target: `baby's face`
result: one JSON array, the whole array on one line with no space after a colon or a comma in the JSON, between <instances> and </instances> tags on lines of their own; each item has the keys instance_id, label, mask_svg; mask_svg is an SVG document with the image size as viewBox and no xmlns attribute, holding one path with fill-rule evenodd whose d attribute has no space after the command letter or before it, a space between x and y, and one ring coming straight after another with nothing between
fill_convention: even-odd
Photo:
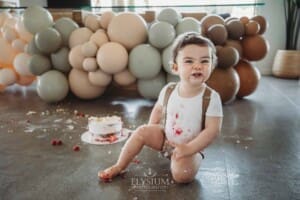
<instances>
[{"instance_id":1,"label":"baby's face","mask_svg":"<svg viewBox=\"0 0 300 200\"><path fill-rule=\"evenodd\" d=\"M193 85L197 84L196 85L204 83L209 77L212 69L212 57L210 48L206 46L202 46L191 44L193 45L188 45L181 49L178 53L177 60L176 58L176 63L173 68L175 72L179 75L181 80Z\"/></svg>"}]
</instances>

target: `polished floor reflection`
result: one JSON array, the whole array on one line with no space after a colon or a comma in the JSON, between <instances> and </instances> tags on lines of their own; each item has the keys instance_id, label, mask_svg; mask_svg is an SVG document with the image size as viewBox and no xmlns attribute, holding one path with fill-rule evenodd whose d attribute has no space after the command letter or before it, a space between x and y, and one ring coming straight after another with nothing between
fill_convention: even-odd
<instances>
[{"instance_id":1,"label":"polished floor reflection","mask_svg":"<svg viewBox=\"0 0 300 200\"><path fill-rule=\"evenodd\" d=\"M113 163L117 158L123 143L101 146L83 143L80 139L81 134L86 131L87 115L103 116L116 114L122 116L126 127L132 129L142 124L147 123L150 112L154 102L140 98L133 91L113 92L108 91L106 95L98 99L89 101L82 101L74 97L70 96L63 102L53 105L46 104L38 97L34 90L19 88L12 88L5 92L0 94L0 142L0 199L6 200L21 199L86 199L90 200L107 199L113 200L124 199L175 199L182 200L203 199L212 200L231 199L235 200L248 199L300 199L300 85L298 80L288 80L269 77L262 77L257 91L243 100L237 100L230 104L224 106L224 121L221 135L205 152L206 157L198 173L195 181L189 184L181 185L174 184L169 173L169 162L150 149L146 147L130 166L128 171L124 176L116 178L112 183L102 183L97 180L97 171ZM51 146L52 139L59 139L63 141L63 146ZM75 145L80 146L80 151L72 151Z\"/></svg>"}]
</instances>

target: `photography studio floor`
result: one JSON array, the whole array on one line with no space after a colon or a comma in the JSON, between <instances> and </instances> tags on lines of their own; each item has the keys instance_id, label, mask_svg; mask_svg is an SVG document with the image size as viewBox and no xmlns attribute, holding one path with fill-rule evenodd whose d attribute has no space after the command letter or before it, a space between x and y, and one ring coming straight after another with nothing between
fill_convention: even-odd
<instances>
[{"instance_id":1,"label":"photography studio floor","mask_svg":"<svg viewBox=\"0 0 300 200\"><path fill-rule=\"evenodd\" d=\"M133 129L142 124L146 124L154 101L146 100L133 94L126 95L122 93L110 92L94 100L84 101L70 95L64 101L57 104L48 104L40 99L33 88L12 87L0 94L0 199L5 200L26 199L85 200L162 199L191 200L195 199L212 200L235 200L254 199L265 200L300 199L300 84L299 80L278 79L273 77L263 76L256 91L248 97L223 106L224 116L222 132L214 143L205 150L205 158L195 180L189 184L175 184L172 180L169 170L169 161L161 157L158 153L146 147L132 163L124 176L115 178L111 183L98 182L97 171L114 163L117 159L124 142L106 145L93 145L81 141L81 135L87 131L88 116L120 115L126 128ZM55 147L50 143L55 139L60 139L63 144ZM79 151L72 150L77 144Z\"/></svg>"}]
</instances>

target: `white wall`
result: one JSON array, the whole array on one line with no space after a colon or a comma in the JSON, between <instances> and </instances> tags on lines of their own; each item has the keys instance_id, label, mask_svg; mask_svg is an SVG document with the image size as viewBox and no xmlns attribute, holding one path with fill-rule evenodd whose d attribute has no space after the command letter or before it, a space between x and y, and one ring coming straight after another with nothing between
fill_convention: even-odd
<instances>
[{"instance_id":1,"label":"white wall","mask_svg":"<svg viewBox=\"0 0 300 200\"><path fill-rule=\"evenodd\" d=\"M261 15L265 17L268 22L269 25L266 31L263 36L268 40L270 47L270 49L268 53L265 58L259 61L253 63L260 71L262 75L271 75L272 73L272 67L275 54L278 49L285 49L285 37L286 33L285 28L285 22L283 2L285 0L275 0L277 1L269 0L258 0L261 2L265 2L265 5L258 8L258 11L256 15Z\"/></svg>"}]
</instances>

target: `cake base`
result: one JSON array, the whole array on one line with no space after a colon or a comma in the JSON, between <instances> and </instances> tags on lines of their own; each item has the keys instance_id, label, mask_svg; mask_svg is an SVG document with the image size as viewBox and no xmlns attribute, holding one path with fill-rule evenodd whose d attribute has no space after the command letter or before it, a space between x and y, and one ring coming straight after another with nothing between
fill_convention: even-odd
<instances>
[{"instance_id":1,"label":"cake base","mask_svg":"<svg viewBox=\"0 0 300 200\"><path fill-rule=\"evenodd\" d=\"M95 137L92 133L88 131L84 132L81 136L81 140L84 142L91 144L102 145L112 144L124 141L125 140L128 138L132 131L133 130L131 130L124 128L123 128L121 132L121 133L114 135L116 136L116 140L113 141L101 140L97 136Z\"/></svg>"}]
</instances>

